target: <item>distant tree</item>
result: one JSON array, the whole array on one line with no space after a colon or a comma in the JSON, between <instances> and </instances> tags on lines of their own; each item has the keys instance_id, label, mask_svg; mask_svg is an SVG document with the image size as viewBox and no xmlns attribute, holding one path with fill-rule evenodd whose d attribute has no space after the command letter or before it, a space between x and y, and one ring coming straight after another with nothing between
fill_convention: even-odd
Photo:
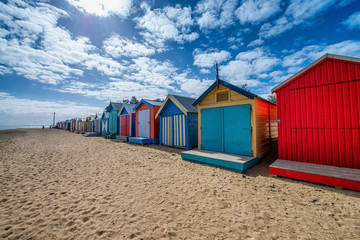
<instances>
[{"instance_id":1,"label":"distant tree","mask_svg":"<svg viewBox=\"0 0 360 240\"><path fill-rule=\"evenodd\" d=\"M153 101L163 102L161 101L164 101L159 98L158 98Z\"/></svg>"},{"instance_id":2,"label":"distant tree","mask_svg":"<svg viewBox=\"0 0 360 240\"><path fill-rule=\"evenodd\" d=\"M130 102L130 104L138 104L139 102L135 96L132 96Z\"/></svg>"},{"instance_id":3,"label":"distant tree","mask_svg":"<svg viewBox=\"0 0 360 240\"><path fill-rule=\"evenodd\" d=\"M244 90L250 92L252 91L248 88L248 84L246 83L242 84L240 87Z\"/></svg>"},{"instance_id":4,"label":"distant tree","mask_svg":"<svg viewBox=\"0 0 360 240\"><path fill-rule=\"evenodd\" d=\"M276 95L269 95L267 99L271 102L275 103L276 105Z\"/></svg>"},{"instance_id":5,"label":"distant tree","mask_svg":"<svg viewBox=\"0 0 360 240\"><path fill-rule=\"evenodd\" d=\"M128 103L131 102L127 99L123 99L122 103L123 102L124 103Z\"/></svg>"}]
</instances>

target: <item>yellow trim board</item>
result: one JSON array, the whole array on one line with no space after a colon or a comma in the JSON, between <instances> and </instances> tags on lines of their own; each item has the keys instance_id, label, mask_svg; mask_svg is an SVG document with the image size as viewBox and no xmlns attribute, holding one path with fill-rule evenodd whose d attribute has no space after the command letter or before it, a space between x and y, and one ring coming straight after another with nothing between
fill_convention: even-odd
<instances>
[{"instance_id":1,"label":"yellow trim board","mask_svg":"<svg viewBox=\"0 0 360 240\"><path fill-rule=\"evenodd\" d=\"M169 99L186 115L187 115L187 111L185 109L172 95L168 94L162 105L157 112L155 116L155 120L157 118L165 105Z\"/></svg>"}]
</instances>

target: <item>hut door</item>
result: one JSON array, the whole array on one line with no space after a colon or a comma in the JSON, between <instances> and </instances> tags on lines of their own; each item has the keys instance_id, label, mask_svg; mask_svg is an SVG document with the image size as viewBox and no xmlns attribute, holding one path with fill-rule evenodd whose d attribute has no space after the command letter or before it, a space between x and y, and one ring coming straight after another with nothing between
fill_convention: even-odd
<instances>
[{"instance_id":1,"label":"hut door","mask_svg":"<svg viewBox=\"0 0 360 240\"><path fill-rule=\"evenodd\" d=\"M236 154L245 155L251 156L251 132L250 109L250 105L245 105L227 107L224 107L224 152Z\"/></svg>"},{"instance_id":2,"label":"hut door","mask_svg":"<svg viewBox=\"0 0 360 240\"><path fill-rule=\"evenodd\" d=\"M121 135L124 136L129 136L129 115L121 115Z\"/></svg>"},{"instance_id":3,"label":"hut door","mask_svg":"<svg viewBox=\"0 0 360 240\"><path fill-rule=\"evenodd\" d=\"M150 110L148 109L144 110L140 110L138 113L138 127L139 131L138 133L139 137L148 138L149 138L150 124L150 118L149 120L150 114Z\"/></svg>"},{"instance_id":4,"label":"hut door","mask_svg":"<svg viewBox=\"0 0 360 240\"><path fill-rule=\"evenodd\" d=\"M108 131L108 119L103 119L102 130L103 135L105 135Z\"/></svg>"},{"instance_id":5,"label":"hut door","mask_svg":"<svg viewBox=\"0 0 360 240\"><path fill-rule=\"evenodd\" d=\"M206 150L251 156L251 130L250 109L250 105L238 105L240 106L221 107L217 108L201 109L201 148Z\"/></svg>"},{"instance_id":6,"label":"hut door","mask_svg":"<svg viewBox=\"0 0 360 240\"><path fill-rule=\"evenodd\" d=\"M117 116L116 112L112 112L111 114L110 112L109 121L109 132L113 133L117 133Z\"/></svg>"},{"instance_id":7,"label":"hut door","mask_svg":"<svg viewBox=\"0 0 360 240\"><path fill-rule=\"evenodd\" d=\"M222 108L210 108L208 109L202 109L201 112L201 148L205 150L216 151L223 152L223 125Z\"/></svg>"},{"instance_id":8,"label":"hut door","mask_svg":"<svg viewBox=\"0 0 360 240\"><path fill-rule=\"evenodd\" d=\"M173 117L171 116L167 117L162 117L162 144L165 145L169 146L173 146Z\"/></svg>"}]
</instances>

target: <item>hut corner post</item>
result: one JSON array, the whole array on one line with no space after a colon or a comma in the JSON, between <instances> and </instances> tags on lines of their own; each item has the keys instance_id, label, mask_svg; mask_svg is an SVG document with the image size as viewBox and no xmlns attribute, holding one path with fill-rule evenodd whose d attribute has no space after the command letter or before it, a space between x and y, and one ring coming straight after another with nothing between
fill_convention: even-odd
<instances>
[{"instance_id":1,"label":"hut corner post","mask_svg":"<svg viewBox=\"0 0 360 240\"><path fill-rule=\"evenodd\" d=\"M162 130L163 126L162 128L163 121L162 123L162 118L163 117L159 116L160 119L158 120L160 121L159 125L160 129L159 140L159 146L163 145L162 144Z\"/></svg>"}]
</instances>

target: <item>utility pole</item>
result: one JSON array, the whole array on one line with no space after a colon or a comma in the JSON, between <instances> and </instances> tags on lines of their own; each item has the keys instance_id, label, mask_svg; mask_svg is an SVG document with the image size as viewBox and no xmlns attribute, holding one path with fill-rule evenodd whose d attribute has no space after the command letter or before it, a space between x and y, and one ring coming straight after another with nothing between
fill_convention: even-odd
<instances>
[{"instance_id":1,"label":"utility pole","mask_svg":"<svg viewBox=\"0 0 360 240\"><path fill-rule=\"evenodd\" d=\"M55 112L52 114L54 115L53 118L53 129L55 126Z\"/></svg>"}]
</instances>

